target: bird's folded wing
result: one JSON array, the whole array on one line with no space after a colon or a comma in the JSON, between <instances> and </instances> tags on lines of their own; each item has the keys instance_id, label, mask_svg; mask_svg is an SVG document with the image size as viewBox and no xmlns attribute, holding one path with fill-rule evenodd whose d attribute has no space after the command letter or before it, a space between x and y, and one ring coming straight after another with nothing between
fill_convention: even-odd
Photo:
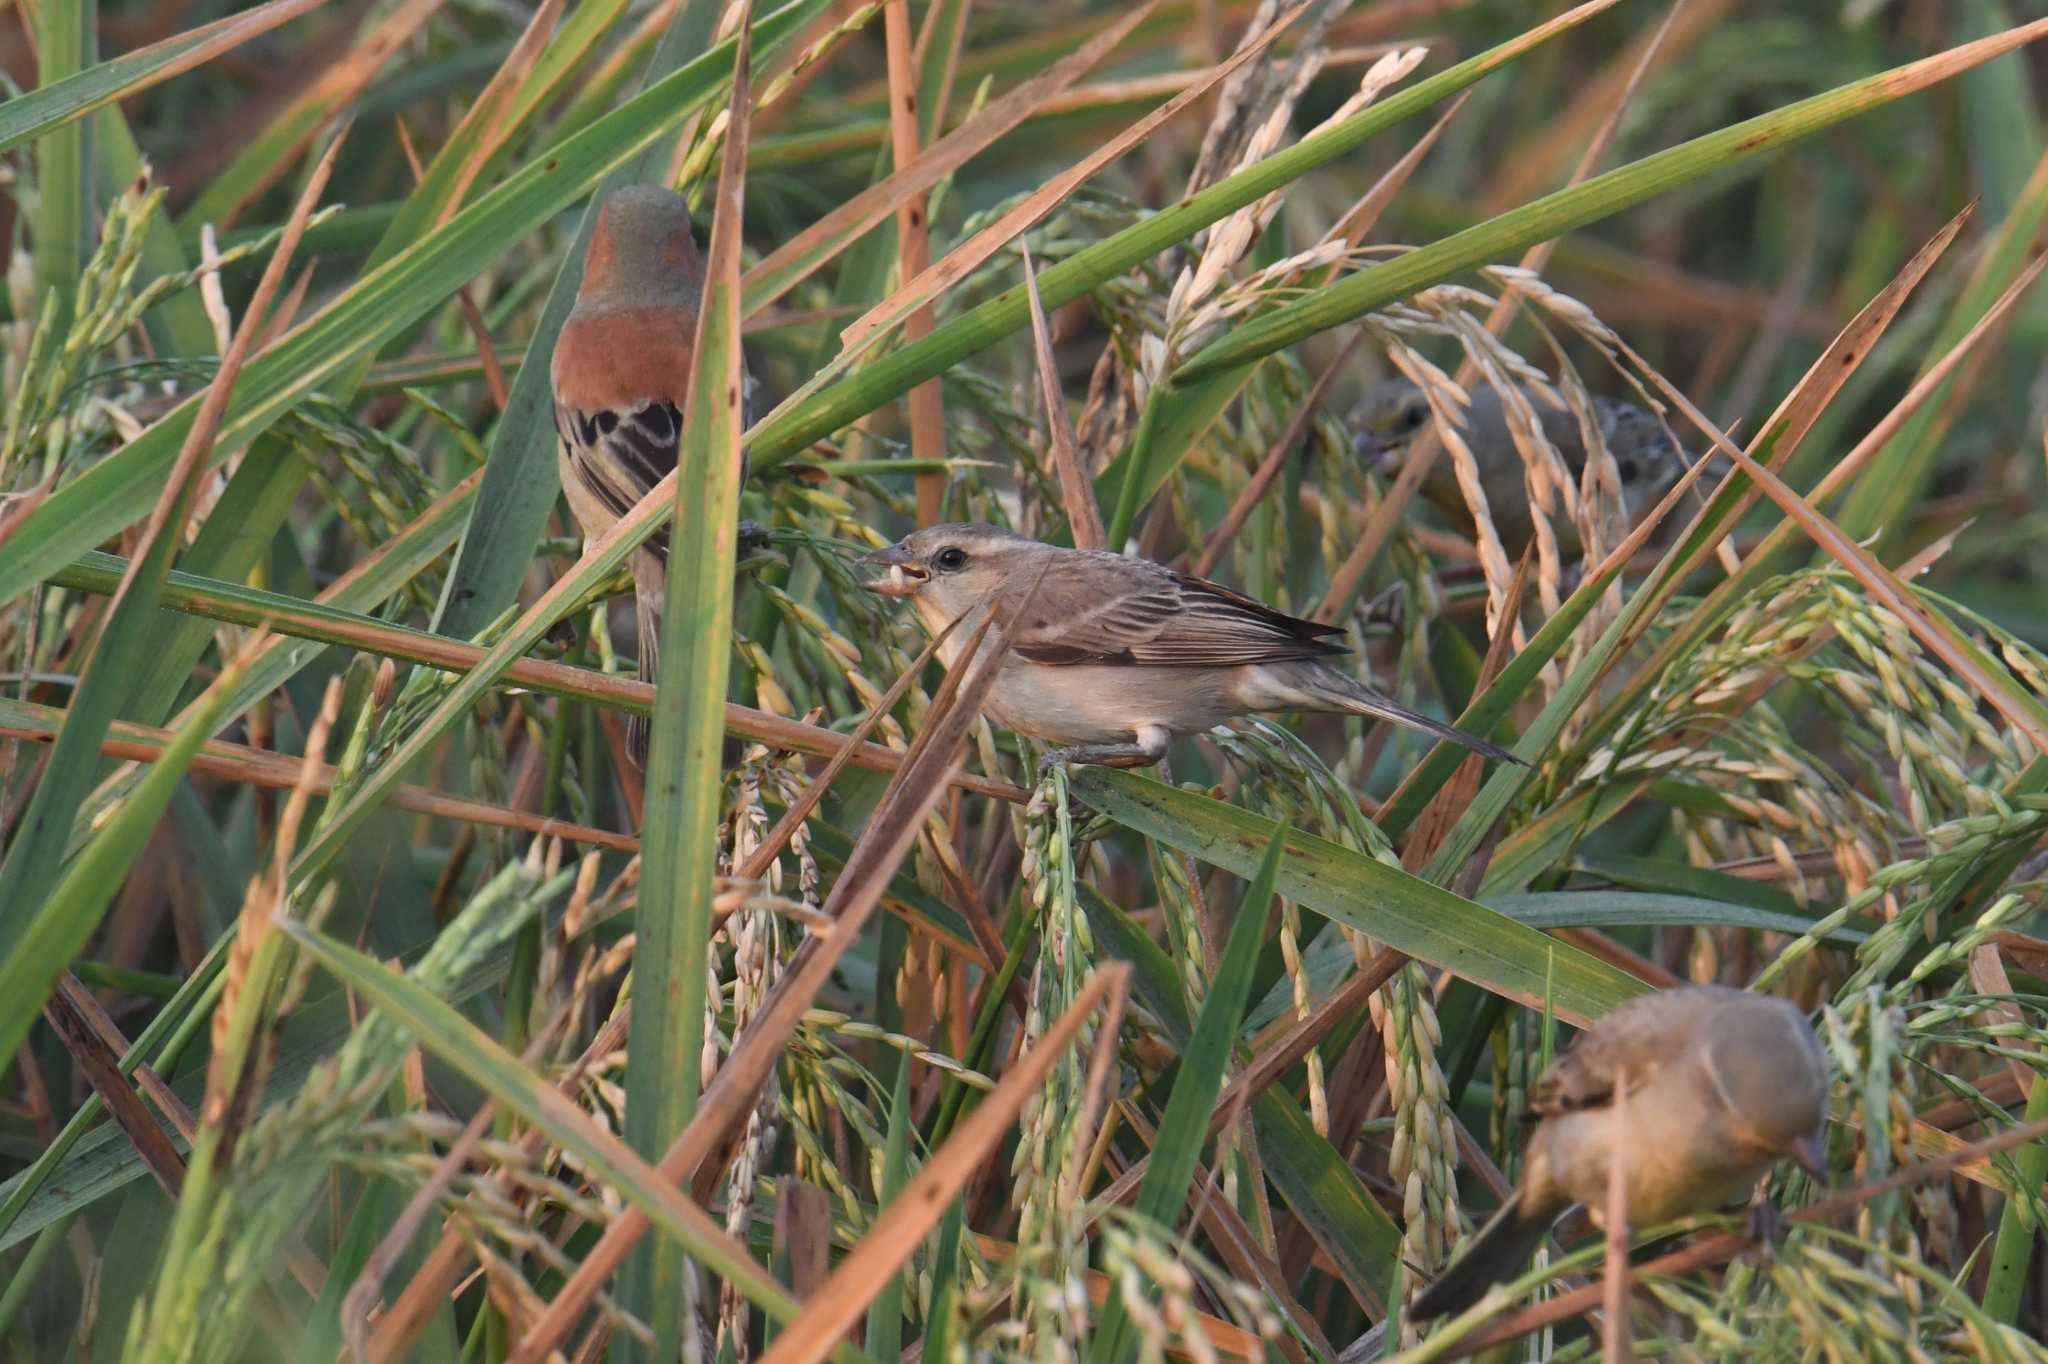
<instances>
[{"instance_id":1,"label":"bird's folded wing","mask_svg":"<svg viewBox=\"0 0 2048 1364\"><path fill-rule=\"evenodd\" d=\"M1620 1085L1635 1093L1648 1083L1661 1064L1674 1060L1674 1044L1681 1040L1683 1011L1672 1009L1666 997L1651 993L1625 1002L1601 1018L1597 1027L1581 1035L1564 1054L1551 1063L1531 1090L1530 1110L1543 1118L1610 1105Z\"/></svg>"},{"instance_id":2,"label":"bird's folded wing","mask_svg":"<svg viewBox=\"0 0 2048 1364\"><path fill-rule=\"evenodd\" d=\"M622 516L676 466L681 416L672 402L651 401L629 409L582 410L556 404L556 424L567 458L569 476L577 478L592 496L616 517ZM669 534L664 526L647 541L644 547L665 564Z\"/></svg>"},{"instance_id":3,"label":"bird's folded wing","mask_svg":"<svg viewBox=\"0 0 2048 1364\"><path fill-rule=\"evenodd\" d=\"M1049 665L1100 663L1172 667L1230 666L1324 657L1344 651L1324 637L1338 633L1337 628L1296 619L1213 583L1174 573L1157 565L1107 554L1061 556L1046 572L1020 621L1011 625L1014 653L1028 661ZM1019 594L1032 590L1030 582L1017 584Z\"/></svg>"}]
</instances>

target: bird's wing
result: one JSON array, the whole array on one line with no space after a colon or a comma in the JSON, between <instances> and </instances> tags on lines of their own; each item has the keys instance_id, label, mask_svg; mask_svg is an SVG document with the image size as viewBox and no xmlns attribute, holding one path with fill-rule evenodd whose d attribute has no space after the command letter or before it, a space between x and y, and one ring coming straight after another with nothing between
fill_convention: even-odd
<instances>
[{"instance_id":1,"label":"bird's wing","mask_svg":"<svg viewBox=\"0 0 2048 1364\"><path fill-rule=\"evenodd\" d=\"M1629 1092L1640 1091L1661 1065L1672 1059L1673 1035L1682 1031L1669 997L1652 993L1627 1001L1610 1011L1547 1068L1531 1090L1530 1109L1535 1116L1548 1117L1605 1107L1613 1102L1617 1087L1625 1084Z\"/></svg>"},{"instance_id":2,"label":"bird's wing","mask_svg":"<svg viewBox=\"0 0 2048 1364\"><path fill-rule=\"evenodd\" d=\"M1051 561L1021 622L1013 625L1013 651L1030 662L1051 665L1102 663L1172 667L1230 666L1322 657L1344 651L1326 639L1340 629L1293 618L1217 584L1173 572L1158 565L1107 554L1061 555ZM1027 576L1015 586L1020 596L1033 590Z\"/></svg>"},{"instance_id":3,"label":"bird's wing","mask_svg":"<svg viewBox=\"0 0 2048 1364\"><path fill-rule=\"evenodd\" d=\"M681 417L674 403L656 399L631 408L583 410L555 404L556 427L567 456L570 472L615 517L622 516L676 466ZM669 537L665 527L649 538L644 547L665 564Z\"/></svg>"}]
</instances>

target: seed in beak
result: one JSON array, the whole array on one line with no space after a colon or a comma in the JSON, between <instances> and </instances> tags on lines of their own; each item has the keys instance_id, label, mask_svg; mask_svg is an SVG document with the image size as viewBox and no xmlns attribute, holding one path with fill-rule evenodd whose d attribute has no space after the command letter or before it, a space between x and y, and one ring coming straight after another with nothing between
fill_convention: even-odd
<instances>
[{"instance_id":1,"label":"seed in beak","mask_svg":"<svg viewBox=\"0 0 2048 1364\"><path fill-rule=\"evenodd\" d=\"M923 570L900 562L888 563L886 575L861 584L865 589L880 595L908 597L916 594L928 576Z\"/></svg>"}]
</instances>

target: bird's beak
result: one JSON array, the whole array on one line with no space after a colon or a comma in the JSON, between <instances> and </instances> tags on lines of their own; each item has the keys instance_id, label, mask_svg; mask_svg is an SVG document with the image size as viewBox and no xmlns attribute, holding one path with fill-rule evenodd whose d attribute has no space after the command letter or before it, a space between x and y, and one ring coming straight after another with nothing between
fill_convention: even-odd
<instances>
[{"instance_id":1,"label":"bird's beak","mask_svg":"<svg viewBox=\"0 0 2048 1364\"><path fill-rule=\"evenodd\" d=\"M917 593L929 576L928 571L913 561L912 556L899 545L894 545L866 554L858 562L864 566L885 571L884 576L866 581L861 585L867 590L882 595L907 597Z\"/></svg>"},{"instance_id":2,"label":"bird's beak","mask_svg":"<svg viewBox=\"0 0 2048 1364\"><path fill-rule=\"evenodd\" d=\"M1828 1170L1822 1138L1817 1134L1810 1134L1796 1143L1792 1152L1793 1157L1802 1168L1817 1181L1826 1184L1828 1177Z\"/></svg>"},{"instance_id":3,"label":"bird's beak","mask_svg":"<svg viewBox=\"0 0 2048 1364\"><path fill-rule=\"evenodd\" d=\"M1385 441L1376 433L1366 429L1354 435L1352 445L1354 456L1361 462L1368 472L1383 475L1393 472L1398 466L1398 449Z\"/></svg>"}]
</instances>

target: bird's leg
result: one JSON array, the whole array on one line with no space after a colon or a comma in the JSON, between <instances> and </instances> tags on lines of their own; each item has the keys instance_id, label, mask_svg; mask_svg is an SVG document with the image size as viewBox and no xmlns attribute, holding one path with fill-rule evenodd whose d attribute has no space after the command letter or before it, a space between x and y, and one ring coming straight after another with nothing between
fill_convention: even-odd
<instances>
[{"instance_id":1,"label":"bird's leg","mask_svg":"<svg viewBox=\"0 0 2048 1364\"><path fill-rule=\"evenodd\" d=\"M1768 1176L1759 1179L1754 1189L1747 1211L1747 1235L1754 1245L1749 1253L1757 1264L1769 1263L1787 1233L1787 1224L1781 1212L1767 1194Z\"/></svg>"},{"instance_id":2,"label":"bird's leg","mask_svg":"<svg viewBox=\"0 0 2048 1364\"><path fill-rule=\"evenodd\" d=\"M1126 767L1148 766L1164 759L1172 737L1171 732L1158 726L1144 726L1135 731L1135 742L1122 744L1111 743L1074 745L1053 749L1042 758L1039 768L1041 777L1054 766L1063 764Z\"/></svg>"}]
</instances>

